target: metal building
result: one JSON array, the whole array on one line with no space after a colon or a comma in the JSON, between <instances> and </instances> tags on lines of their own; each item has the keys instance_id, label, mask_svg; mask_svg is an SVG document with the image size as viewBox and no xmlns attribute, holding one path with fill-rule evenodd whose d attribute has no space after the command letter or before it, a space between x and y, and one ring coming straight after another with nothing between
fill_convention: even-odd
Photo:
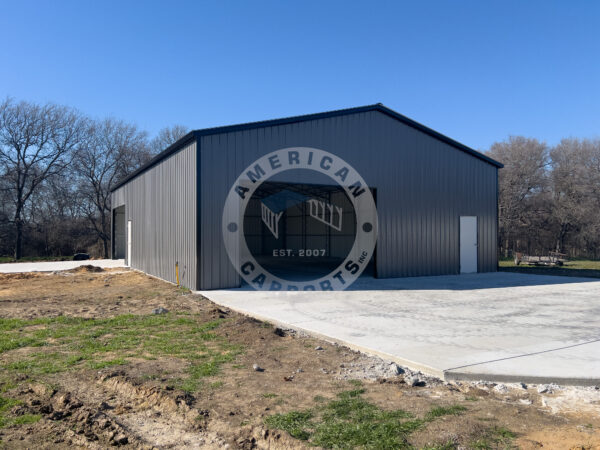
<instances>
[{"instance_id":1,"label":"metal building","mask_svg":"<svg viewBox=\"0 0 600 450\"><path fill-rule=\"evenodd\" d=\"M340 157L359 172L377 203L377 247L366 272L381 278L484 272L497 270L497 220L498 170L503 165L382 105L368 106L261 122L192 131L117 185L112 194L113 258L125 258L131 267L172 282L176 281L176 263L181 284L192 289L214 289L240 286L241 278L228 256L223 239L223 209L228 194L239 175L255 161L276 150L297 147L320 149ZM276 270L286 265L272 256L282 241L295 248L307 245L323 249L327 257L322 264L335 263L352 243L352 230L356 230L355 218L345 205L344 192L325 179L317 177L309 181L280 179L265 180L255 201L249 203L246 213L248 246L262 263ZM294 271L309 270L313 263L289 261ZM339 204L329 212L312 209L317 200L325 205ZM343 231L336 224L342 220L355 226ZM273 216L279 219L284 209L287 216L276 229Z\"/></svg>"}]
</instances>

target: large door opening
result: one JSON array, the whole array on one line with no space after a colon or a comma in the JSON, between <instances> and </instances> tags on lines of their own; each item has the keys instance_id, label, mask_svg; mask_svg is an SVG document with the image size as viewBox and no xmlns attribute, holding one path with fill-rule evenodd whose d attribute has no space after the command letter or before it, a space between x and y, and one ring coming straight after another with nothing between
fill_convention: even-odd
<instances>
[{"instance_id":1,"label":"large door opening","mask_svg":"<svg viewBox=\"0 0 600 450\"><path fill-rule=\"evenodd\" d=\"M249 250L258 263L271 274L290 281L306 281L318 279L328 274L342 264L354 245L356 230L356 212L344 189L340 185L295 183L272 181L261 183L248 203L244 216L244 235ZM362 274L373 275L373 260Z\"/></svg>"},{"instance_id":2,"label":"large door opening","mask_svg":"<svg viewBox=\"0 0 600 450\"><path fill-rule=\"evenodd\" d=\"M126 235L125 212L125 205L113 209L113 232L112 255L113 259L126 259Z\"/></svg>"},{"instance_id":3,"label":"large door opening","mask_svg":"<svg viewBox=\"0 0 600 450\"><path fill-rule=\"evenodd\" d=\"M477 222L477 216L460 216L460 273L476 273L478 270L478 259Z\"/></svg>"}]
</instances>

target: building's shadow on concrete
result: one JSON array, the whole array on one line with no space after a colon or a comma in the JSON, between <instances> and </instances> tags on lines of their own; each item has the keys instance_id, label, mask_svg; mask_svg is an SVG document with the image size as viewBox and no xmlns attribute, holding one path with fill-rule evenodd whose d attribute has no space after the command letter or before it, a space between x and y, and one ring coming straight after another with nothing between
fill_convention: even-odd
<instances>
[{"instance_id":1,"label":"building's shadow on concrete","mask_svg":"<svg viewBox=\"0 0 600 450\"><path fill-rule=\"evenodd\" d=\"M451 290L449 291L496 289L518 287L528 287L582 283L600 283L600 278L542 275L504 271L497 272L453 275L394 278L375 278L371 275L363 275L346 289L350 291L423 290ZM298 272L284 278L291 280L300 281L314 278L307 274L303 277ZM245 283L238 290L253 291L252 287Z\"/></svg>"}]
</instances>

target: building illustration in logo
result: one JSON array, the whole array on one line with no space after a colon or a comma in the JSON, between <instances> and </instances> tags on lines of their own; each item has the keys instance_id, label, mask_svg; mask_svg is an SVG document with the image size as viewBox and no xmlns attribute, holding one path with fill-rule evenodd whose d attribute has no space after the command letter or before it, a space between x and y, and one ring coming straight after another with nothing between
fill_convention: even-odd
<instances>
[{"instance_id":1,"label":"building illustration in logo","mask_svg":"<svg viewBox=\"0 0 600 450\"><path fill-rule=\"evenodd\" d=\"M269 196L261 200L261 217L262 221L276 239L279 239L279 222L285 211L291 207L304 203L309 206L308 211L311 217L338 231L342 231L343 208L321 200L308 197L297 192L285 189L275 194Z\"/></svg>"},{"instance_id":2,"label":"building illustration in logo","mask_svg":"<svg viewBox=\"0 0 600 450\"><path fill-rule=\"evenodd\" d=\"M343 211L341 207L330 204L330 203L314 199L309 199L308 203L310 207L309 212L310 216L320 221L330 227L338 231L342 231L342 223Z\"/></svg>"}]
</instances>

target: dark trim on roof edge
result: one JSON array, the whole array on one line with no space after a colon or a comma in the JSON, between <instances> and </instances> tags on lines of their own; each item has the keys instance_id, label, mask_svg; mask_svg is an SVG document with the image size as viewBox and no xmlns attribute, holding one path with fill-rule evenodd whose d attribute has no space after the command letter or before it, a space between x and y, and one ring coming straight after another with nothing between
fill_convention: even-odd
<instances>
[{"instance_id":1,"label":"dark trim on roof edge","mask_svg":"<svg viewBox=\"0 0 600 450\"><path fill-rule=\"evenodd\" d=\"M502 168L503 164L440 133L396 112L380 103L364 106L318 113L241 124L194 130L189 133L160 153L143 166L117 183L111 190L111 193L142 173L160 162L193 140L205 136L253 129L328 118L373 111L378 111L403 123L488 163L498 168Z\"/></svg>"},{"instance_id":2,"label":"dark trim on roof edge","mask_svg":"<svg viewBox=\"0 0 600 450\"><path fill-rule=\"evenodd\" d=\"M115 186L111 188L111 192L113 192L131 180L160 162L183 147L187 145L195 139L195 132L193 131L187 134L158 154L145 164L118 182Z\"/></svg>"},{"instance_id":3,"label":"dark trim on roof edge","mask_svg":"<svg viewBox=\"0 0 600 450\"><path fill-rule=\"evenodd\" d=\"M484 154L454 140L403 115L380 104L377 104L375 109L412 127L435 138L484 161L498 168L504 168L503 164L489 157Z\"/></svg>"}]
</instances>

